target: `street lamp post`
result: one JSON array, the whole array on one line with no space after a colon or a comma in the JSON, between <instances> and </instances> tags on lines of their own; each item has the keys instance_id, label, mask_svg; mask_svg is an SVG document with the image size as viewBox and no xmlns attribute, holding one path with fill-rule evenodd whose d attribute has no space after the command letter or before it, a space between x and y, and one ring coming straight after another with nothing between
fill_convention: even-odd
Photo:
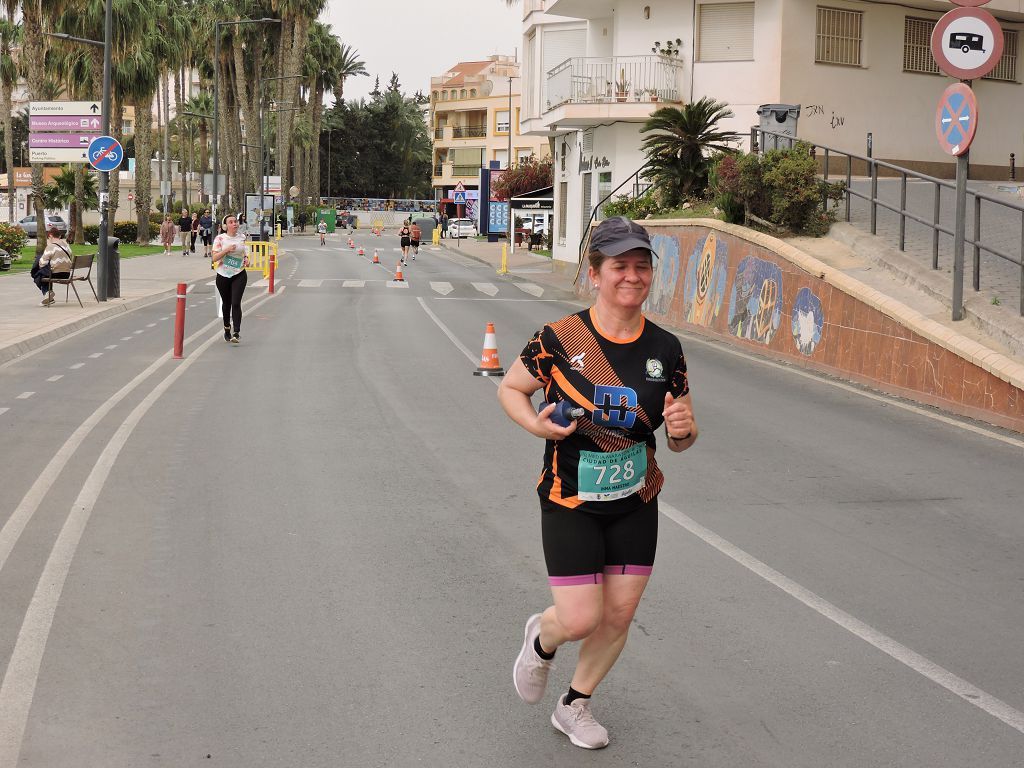
<instances>
[{"instance_id":1,"label":"street lamp post","mask_svg":"<svg viewBox=\"0 0 1024 768\"><path fill-rule=\"evenodd\" d=\"M213 175L212 195L211 208L214 221L219 225L218 213L219 185L219 167L218 156L219 134L219 103L220 39L219 27L224 26L234 26L246 24L257 24L261 23L280 24L281 20L270 18L246 19L232 21L221 21L215 22L215 50L214 65L215 69L214 92L214 112Z\"/></svg>"}]
</instances>

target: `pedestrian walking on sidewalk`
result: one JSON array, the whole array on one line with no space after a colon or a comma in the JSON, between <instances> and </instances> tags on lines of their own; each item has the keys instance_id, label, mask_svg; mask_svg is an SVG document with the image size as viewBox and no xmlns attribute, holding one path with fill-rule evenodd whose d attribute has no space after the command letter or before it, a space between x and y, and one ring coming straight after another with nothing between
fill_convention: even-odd
<instances>
[{"instance_id":1,"label":"pedestrian walking on sidewalk","mask_svg":"<svg viewBox=\"0 0 1024 768\"><path fill-rule=\"evenodd\" d=\"M170 214L166 214L160 228L160 239L163 246L165 255L170 255L175 239L176 229Z\"/></svg>"},{"instance_id":2,"label":"pedestrian walking on sidewalk","mask_svg":"<svg viewBox=\"0 0 1024 768\"><path fill-rule=\"evenodd\" d=\"M42 294L41 306L48 306L54 302L54 294L50 280L61 279L68 279L73 261L70 245L60 236L60 232L56 227L52 227L47 230L47 245L43 252L35 261L31 269L30 275Z\"/></svg>"},{"instance_id":3,"label":"pedestrian walking on sidewalk","mask_svg":"<svg viewBox=\"0 0 1024 768\"><path fill-rule=\"evenodd\" d=\"M199 216L198 212L193 212L190 224L190 253L195 253L195 248L196 242L199 236L199 231L200 227L199 220Z\"/></svg>"},{"instance_id":4,"label":"pedestrian walking on sidewalk","mask_svg":"<svg viewBox=\"0 0 1024 768\"><path fill-rule=\"evenodd\" d=\"M182 257L187 254L189 247L189 242L191 235L191 218L187 209L182 209L180 217L178 221L178 230L182 251Z\"/></svg>"},{"instance_id":5,"label":"pedestrian walking on sidewalk","mask_svg":"<svg viewBox=\"0 0 1024 768\"><path fill-rule=\"evenodd\" d=\"M449 217L446 213L442 213L441 218L440 224L441 230L441 239L445 239L447 237Z\"/></svg>"},{"instance_id":6,"label":"pedestrian walking on sidewalk","mask_svg":"<svg viewBox=\"0 0 1024 768\"><path fill-rule=\"evenodd\" d=\"M407 265L408 260L409 249L411 245L411 231L408 220L404 220L402 227L398 233L400 240L401 252L402 254L401 261L403 265Z\"/></svg>"},{"instance_id":7,"label":"pedestrian walking on sidewalk","mask_svg":"<svg viewBox=\"0 0 1024 768\"><path fill-rule=\"evenodd\" d=\"M206 209L203 213L199 220L199 231L204 249L204 257L210 258L213 235L213 220L211 216L210 210Z\"/></svg>"},{"instance_id":8,"label":"pedestrian walking on sidewalk","mask_svg":"<svg viewBox=\"0 0 1024 768\"><path fill-rule=\"evenodd\" d=\"M223 224L224 231L215 238L212 248L213 259L212 264L216 269L216 286L221 299L225 341L239 343L242 314L241 306L242 298L247 282L247 273L244 269L249 266L248 250L244 233L240 232L238 218L230 214L224 217Z\"/></svg>"},{"instance_id":9,"label":"pedestrian walking on sidewalk","mask_svg":"<svg viewBox=\"0 0 1024 768\"><path fill-rule=\"evenodd\" d=\"M654 253L646 230L628 219L618 217L605 220L592 232L588 275L597 292L594 306L544 326L528 344L503 379L497 396L510 418L533 435L545 439L544 467L539 486L542 538L553 604L527 620L523 643L512 672L517 694L529 704L542 700L557 648L568 641L580 641L579 658L567 692L560 694L550 721L577 746L594 750L608 745L608 734L590 711L591 696L611 669L625 645L628 629L653 569L658 531L658 498L664 479L655 457L657 431L663 427L668 449L676 453L689 449L697 438L683 352L678 338L645 319L641 309L652 285ZM559 400L584 409L584 415L563 427L551 419ZM549 404L537 413L529 398L543 387Z\"/></svg>"}]
</instances>

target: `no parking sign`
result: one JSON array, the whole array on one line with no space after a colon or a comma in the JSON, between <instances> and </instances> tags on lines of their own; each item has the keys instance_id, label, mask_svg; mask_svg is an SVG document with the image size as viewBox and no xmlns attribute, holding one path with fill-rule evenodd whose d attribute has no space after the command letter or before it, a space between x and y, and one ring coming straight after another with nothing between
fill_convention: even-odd
<instances>
[{"instance_id":1,"label":"no parking sign","mask_svg":"<svg viewBox=\"0 0 1024 768\"><path fill-rule=\"evenodd\" d=\"M943 151L954 156L959 156L967 152L976 133L978 121L978 107L976 98L970 87L962 83L955 83L946 88L940 99L936 115L936 134Z\"/></svg>"}]
</instances>

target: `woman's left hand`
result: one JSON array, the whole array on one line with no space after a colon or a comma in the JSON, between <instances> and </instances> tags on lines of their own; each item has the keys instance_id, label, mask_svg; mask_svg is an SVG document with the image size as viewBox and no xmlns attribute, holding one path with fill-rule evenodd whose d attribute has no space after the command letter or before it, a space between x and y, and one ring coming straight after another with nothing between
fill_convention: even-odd
<instances>
[{"instance_id":1,"label":"woman's left hand","mask_svg":"<svg viewBox=\"0 0 1024 768\"><path fill-rule=\"evenodd\" d=\"M247 255L243 257L243 267L247 269L250 265L250 261L248 255Z\"/></svg>"},{"instance_id":2,"label":"woman's left hand","mask_svg":"<svg viewBox=\"0 0 1024 768\"><path fill-rule=\"evenodd\" d=\"M670 436L680 439L692 433L693 427L693 416L691 407L684 398L675 399L671 393L667 392L665 398L665 406L663 414L667 431Z\"/></svg>"}]
</instances>

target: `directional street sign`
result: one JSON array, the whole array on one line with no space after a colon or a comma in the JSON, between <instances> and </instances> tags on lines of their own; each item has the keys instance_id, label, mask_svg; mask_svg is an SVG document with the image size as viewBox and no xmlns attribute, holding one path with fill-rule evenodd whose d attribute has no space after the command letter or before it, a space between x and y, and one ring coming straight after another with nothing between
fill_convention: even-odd
<instances>
[{"instance_id":1,"label":"directional street sign","mask_svg":"<svg viewBox=\"0 0 1024 768\"><path fill-rule=\"evenodd\" d=\"M102 125L102 118L94 116L29 116L29 131L67 131L100 132Z\"/></svg>"},{"instance_id":2,"label":"directional street sign","mask_svg":"<svg viewBox=\"0 0 1024 768\"><path fill-rule=\"evenodd\" d=\"M93 139L88 147L88 157L90 165L100 171L114 171L121 163L124 155L123 148L117 140L109 136L100 136Z\"/></svg>"},{"instance_id":3,"label":"directional street sign","mask_svg":"<svg viewBox=\"0 0 1024 768\"><path fill-rule=\"evenodd\" d=\"M91 141L95 138L95 134L69 133L31 133L29 137L29 146L35 148L83 147L88 147Z\"/></svg>"},{"instance_id":4,"label":"directional street sign","mask_svg":"<svg viewBox=\"0 0 1024 768\"><path fill-rule=\"evenodd\" d=\"M931 38L931 52L940 69L948 75L964 80L970 80L982 77L996 67L1003 53L1004 37L998 21L987 11L981 8L961 7L948 12L939 19L933 30Z\"/></svg>"},{"instance_id":5,"label":"directional street sign","mask_svg":"<svg viewBox=\"0 0 1024 768\"><path fill-rule=\"evenodd\" d=\"M936 115L936 134L943 151L954 156L960 156L968 150L977 130L978 120L978 107L974 92L964 83L955 83L946 88L940 99Z\"/></svg>"},{"instance_id":6,"label":"directional street sign","mask_svg":"<svg viewBox=\"0 0 1024 768\"><path fill-rule=\"evenodd\" d=\"M84 163L88 161L87 154L87 148L57 148L31 147L29 150L29 162L34 163Z\"/></svg>"},{"instance_id":7,"label":"directional street sign","mask_svg":"<svg viewBox=\"0 0 1024 768\"><path fill-rule=\"evenodd\" d=\"M100 117L102 113L100 102L91 101L44 101L42 102L29 102L29 116L93 116Z\"/></svg>"}]
</instances>

